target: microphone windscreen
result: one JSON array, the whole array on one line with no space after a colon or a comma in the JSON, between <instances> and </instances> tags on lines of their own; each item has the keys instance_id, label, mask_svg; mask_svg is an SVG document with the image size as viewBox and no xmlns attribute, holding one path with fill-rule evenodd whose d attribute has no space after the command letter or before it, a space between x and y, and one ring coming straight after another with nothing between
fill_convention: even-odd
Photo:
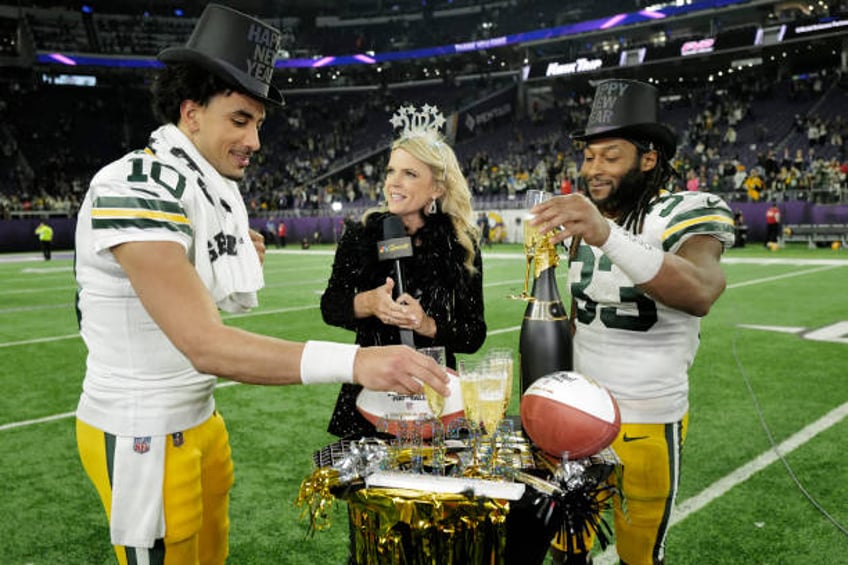
<instances>
[{"instance_id":1,"label":"microphone windscreen","mask_svg":"<svg viewBox=\"0 0 848 565\"><path fill-rule=\"evenodd\" d=\"M399 216L392 214L383 219L383 239L386 240L396 238L406 237L407 235L401 219Z\"/></svg>"}]
</instances>

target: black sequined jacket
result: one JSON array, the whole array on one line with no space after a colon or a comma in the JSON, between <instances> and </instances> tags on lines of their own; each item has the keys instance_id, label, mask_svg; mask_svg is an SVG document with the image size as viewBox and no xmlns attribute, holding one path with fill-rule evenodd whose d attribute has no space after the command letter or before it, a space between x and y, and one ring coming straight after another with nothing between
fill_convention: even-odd
<instances>
[{"instance_id":1,"label":"black sequined jacket","mask_svg":"<svg viewBox=\"0 0 848 565\"><path fill-rule=\"evenodd\" d=\"M466 250L458 242L449 216L439 213L426 216L426 223L412 236L413 256L400 260L405 292L419 300L425 312L436 321L437 331L434 339L414 333L416 347L445 346L447 366L456 368L456 353L475 353L482 345L486 336L482 283L482 258L478 247L474 260L477 273L470 274L464 264ZM378 261L377 243L383 239L382 224L387 212L370 215L365 225L361 222L347 222L337 249L330 279L321 300L321 311L325 323L356 331L356 343L362 346L401 344L399 329L382 323L377 317L354 318L354 298L358 293L380 287L388 277L396 278L395 261ZM327 431L340 437L360 437L374 434L374 427L360 415L354 403L361 389L359 385L346 384L342 387Z\"/></svg>"}]
</instances>

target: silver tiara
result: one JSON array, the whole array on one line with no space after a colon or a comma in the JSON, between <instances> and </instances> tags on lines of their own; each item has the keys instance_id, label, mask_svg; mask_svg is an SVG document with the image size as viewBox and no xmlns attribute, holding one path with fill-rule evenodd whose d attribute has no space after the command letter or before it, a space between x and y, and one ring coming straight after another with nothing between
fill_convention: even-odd
<instances>
[{"instance_id":1,"label":"silver tiara","mask_svg":"<svg viewBox=\"0 0 848 565\"><path fill-rule=\"evenodd\" d=\"M443 127L446 121L444 116L437 107L425 104L418 111L415 106L409 105L401 106L392 117L390 121L394 129L402 128L399 138L425 137L429 137L438 142L439 130Z\"/></svg>"}]
</instances>

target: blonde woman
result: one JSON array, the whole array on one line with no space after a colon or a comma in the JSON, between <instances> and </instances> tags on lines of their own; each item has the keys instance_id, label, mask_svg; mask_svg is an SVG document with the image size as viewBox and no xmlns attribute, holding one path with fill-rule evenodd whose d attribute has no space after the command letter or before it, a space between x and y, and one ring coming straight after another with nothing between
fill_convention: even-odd
<instances>
[{"instance_id":1,"label":"blonde woman","mask_svg":"<svg viewBox=\"0 0 848 565\"><path fill-rule=\"evenodd\" d=\"M438 131L445 120L435 107L429 106L418 109L406 105L395 114L391 123L402 131L393 144L383 187L384 205L365 213L361 221L348 223L338 246L331 276L321 302L322 315L326 323L355 331L358 345L401 344L401 330L411 334L415 347L445 346L447 366L456 369L456 353L473 353L481 347L486 336L482 287L482 260L479 245L479 231L474 221L470 192L454 152ZM329 432L340 437L360 437L374 435L375 429L356 409L356 398L362 388L357 385L343 385L329 427ZM404 293L399 292L394 261L380 261L377 243L384 239L383 222L392 215L398 216L412 243L413 256L401 259Z\"/></svg>"}]
</instances>

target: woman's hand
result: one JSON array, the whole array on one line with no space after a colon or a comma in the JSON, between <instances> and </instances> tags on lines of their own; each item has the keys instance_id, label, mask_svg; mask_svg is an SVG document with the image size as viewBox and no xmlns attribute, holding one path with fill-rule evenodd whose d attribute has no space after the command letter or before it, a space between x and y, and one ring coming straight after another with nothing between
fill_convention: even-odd
<instances>
[{"instance_id":1,"label":"woman's hand","mask_svg":"<svg viewBox=\"0 0 848 565\"><path fill-rule=\"evenodd\" d=\"M374 289L360 293L356 297L354 303L355 314L357 318L372 316L377 317L383 324L412 329L421 318L416 318L411 314L408 306L392 299L394 284L393 278L387 277L384 284Z\"/></svg>"},{"instance_id":2,"label":"woman's hand","mask_svg":"<svg viewBox=\"0 0 848 565\"><path fill-rule=\"evenodd\" d=\"M419 301L406 293L397 298L397 303L403 305L410 317L408 322L403 324L397 324L400 328L410 329L421 335L429 337L435 337L437 328L435 320L427 315Z\"/></svg>"}]
</instances>

